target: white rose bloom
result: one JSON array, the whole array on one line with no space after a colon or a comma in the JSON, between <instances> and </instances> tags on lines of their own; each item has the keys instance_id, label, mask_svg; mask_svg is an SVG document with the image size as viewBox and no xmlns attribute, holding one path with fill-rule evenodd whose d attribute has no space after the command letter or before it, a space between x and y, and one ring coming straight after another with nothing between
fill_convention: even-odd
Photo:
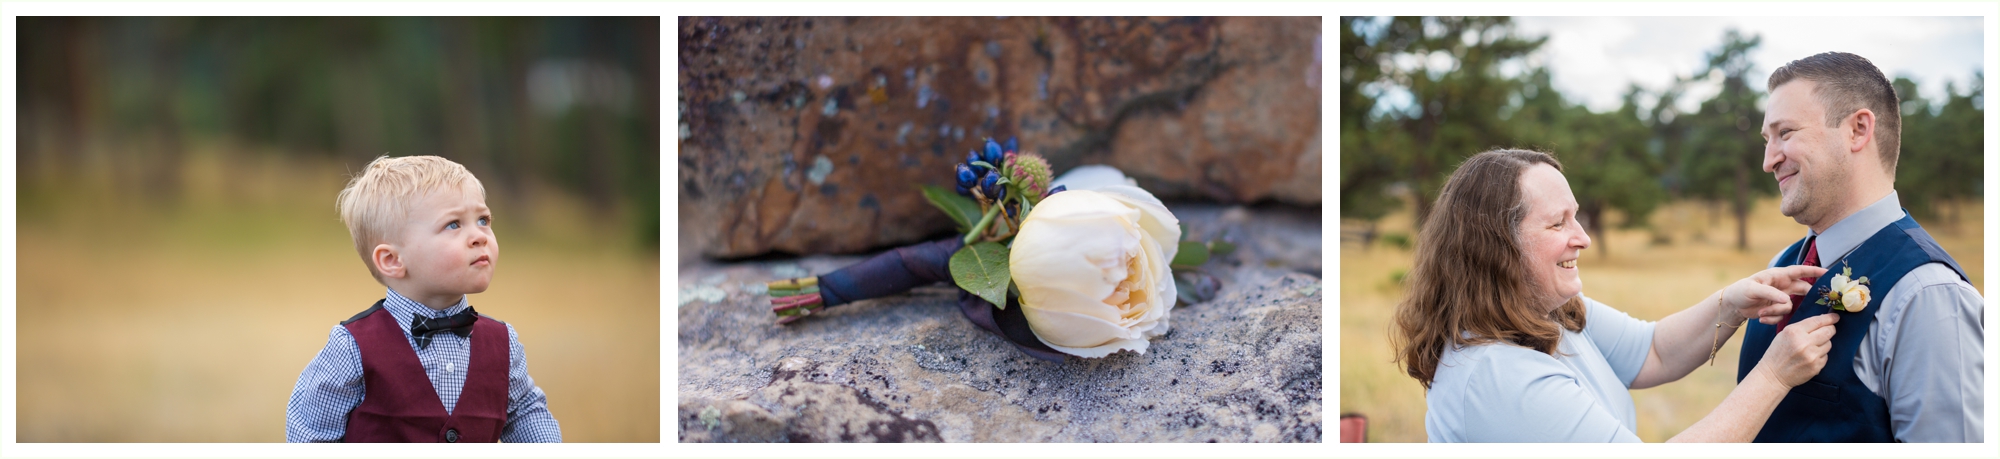
<instances>
[{"instance_id":1,"label":"white rose bloom","mask_svg":"<svg viewBox=\"0 0 2000 459\"><path fill-rule=\"evenodd\" d=\"M1857 282L1852 282L1845 284L1846 290L1839 290L1842 303L1845 308L1846 312L1858 312L1866 308L1871 299L1869 290L1864 285Z\"/></svg>"},{"instance_id":2,"label":"white rose bloom","mask_svg":"<svg viewBox=\"0 0 2000 459\"><path fill-rule=\"evenodd\" d=\"M1149 338L1169 332L1169 317L1177 296L1169 265L1177 251L1180 232L1177 219L1152 194L1131 185L1107 185L1090 189L1071 189L1048 197L1032 209L1012 243L1010 259L1010 273L1019 291L1022 311L1039 340L1060 352L1090 358L1102 357L1122 350L1146 351Z\"/></svg>"},{"instance_id":3,"label":"white rose bloom","mask_svg":"<svg viewBox=\"0 0 2000 459\"><path fill-rule=\"evenodd\" d=\"M1089 190L1113 186L1137 186L1134 182L1115 167L1100 165L1083 165L1073 169L1052 180L1050 187L1059 186L1064 186L1069 190Z\"/></svg>"},{"instance_id":4,"label":"white rose bloom","mask_svg":"<svg viewBox=\"0 0 2000 459\"><path fill-rule=\"evenodd\" d=\"M1848 277L1842 274L1836 274L1830 282L1830 290L1834 292L1842 292L1846 291L1849 281Z\"/></svg>"}]
</instances>

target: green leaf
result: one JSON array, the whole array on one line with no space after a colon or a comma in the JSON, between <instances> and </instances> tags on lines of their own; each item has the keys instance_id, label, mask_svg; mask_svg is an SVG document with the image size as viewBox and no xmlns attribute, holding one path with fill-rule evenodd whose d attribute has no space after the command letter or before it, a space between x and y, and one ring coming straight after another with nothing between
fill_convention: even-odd
<instances>
[{"instance_id":1,"label":"green leaf","mask_svg":"<svg viewBox=\"0 0 2000 459\"><path fill-rule=\"evenodd\" d=\"M1176 256L1170 263L1173 267L1182 268L1190 268L1197 267L1206 262L1210 257L1209 250L1206 244L1195 242L1180 242Z\"/></svg>"},{"instance_id":2,"label":"green leaf","mask_svg":"<svg viewBox=\"0 0 2000 459\"><path fill-rule=\"evenodd\" d=\"M979 242L962 248L949 259L949 266L954 282L962 288L1004 309L1006 305L1006 296L1011 279L1009 264L1010 249L995 242Z\"/></svg>"},{"instance_id":3,"label":"green leaf","mask_svg":"<svg viewBox=\"0 0 2000 459\"><path fill-rule=\"evenodd\" d=\"M924 197L932 204L952 218L959 226L960 232L970 229L981 217L977 203L948 189L926 184L920 185Z\"/></svg>"},{"instance_id":4,"label":"green leaf","mask_svg":"<svg viewBox=\"0 0 2000 459\"><path fill-rule=\"evenodd\" d=\"M1220 280L1204 272L1198 271L1186 271L1173 274L1178 299L1180 303L1190 304L1198 304L1207 302L1214 299L1217 295L1221 286Z\"/></svg>"},{"instance_id":5,"label":"green leaf","mask_svg":"<svg viewBox=\"0 0 2000 459\"><path fill-rule=\"evenodd\" d=\"M1235 245L1220 239L1217 239L1210 242L1210 251L1215 255L1226 255L1232 252L1236 249Z\"/></svg>"}]
</instances>

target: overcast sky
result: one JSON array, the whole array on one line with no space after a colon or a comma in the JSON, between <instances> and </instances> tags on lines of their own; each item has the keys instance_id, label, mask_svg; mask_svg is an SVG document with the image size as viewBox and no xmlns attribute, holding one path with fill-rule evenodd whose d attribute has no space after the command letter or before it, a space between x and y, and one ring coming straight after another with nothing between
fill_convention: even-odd
<instances>
[{"instance_id":1,"label":"overcast sky","mask_svg":"<svg viewBox=\"0 0 2000 459\"><path fill-rule=\"evenodd\" d=\"M1629 83L1656 91L1667 86L1676 75L1691 75L1705 65L1705 52L1719 48L1725 30L1733 27L1745 35L1761 35L1763 44L1752 52L1752 78L1759 90L1771 70L1789 61L1825 51L1845 51L1869 58L1892 79L1903 75L1920 82L1920 94L1933 101L1942 97L1946 80L1955 83L1962 94L1976 71L1984 67L1981 22L1979 17L1861 17L1855 18L1689 17L1515 17L1517 34L1550 37L1534 58L1549 67L1555 84L1567 96L1599 112L1614 110ZM1714 88L1692 88L1685 99L1689 108L1714 94Z\"/></svg>"}]
</instances>

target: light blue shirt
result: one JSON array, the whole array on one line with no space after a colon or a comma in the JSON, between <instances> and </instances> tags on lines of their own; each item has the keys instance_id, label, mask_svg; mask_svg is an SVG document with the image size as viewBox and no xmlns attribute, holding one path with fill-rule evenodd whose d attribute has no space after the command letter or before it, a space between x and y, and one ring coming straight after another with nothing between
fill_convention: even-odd
<instances>
[{"instance_id":1,"label":"light blue shirt","mask_svg":"<svg viewBox=\"0 0 2000 459\"><path fill-rule=\"evenodd\" d=\"M1884 293L1874 322L1870 324L1852 365L1857 378L1871 391L1888 402L1892 430L1896 439L1905 442L1983 442L1984 356L1982 301L1980 293L1943 263L1929 263L1912 270ZM1873 235L1904 216L1897 193L1892 193L1829 227L1824 234L1813 234L1821 263L1831 274L1839 272L1842 259ZM1796 264L1797 260L1781 260L1773 258L1771 266Z\"/></svg>"},{"instance_id":2,"label":"light blue shirt","mask_svg":"<svg viewBox=\"0 0 2000 459\"><path fill-rule=\"evenodd\" d=\"M1430 442L1637 442L1635 404L1628 391L1650 351L1655 324L1635 318L1585 296L1586 325L1581 332L1562 331L1557 356L1520 346L1498 343L1462 347L1446 346L1427 396L1426 430Z\"/></svg>"}]
</instances>

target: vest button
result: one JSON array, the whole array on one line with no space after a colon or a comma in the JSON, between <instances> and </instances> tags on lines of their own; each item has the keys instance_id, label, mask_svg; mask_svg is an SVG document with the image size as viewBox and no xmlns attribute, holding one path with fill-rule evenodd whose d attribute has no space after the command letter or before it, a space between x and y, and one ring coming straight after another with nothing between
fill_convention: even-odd
<instances>
[{"instance_id":1,"label":"vest button","mask_svg":"<svg viewBox=\"0 0 2000 459\"><path fill-rule=\"evenodd\" d=\"M444 437L446 442L454 443L458 441L460 437L459 432L455 429L448 429L445 433Z\"/></svg>"}]
</instances>

